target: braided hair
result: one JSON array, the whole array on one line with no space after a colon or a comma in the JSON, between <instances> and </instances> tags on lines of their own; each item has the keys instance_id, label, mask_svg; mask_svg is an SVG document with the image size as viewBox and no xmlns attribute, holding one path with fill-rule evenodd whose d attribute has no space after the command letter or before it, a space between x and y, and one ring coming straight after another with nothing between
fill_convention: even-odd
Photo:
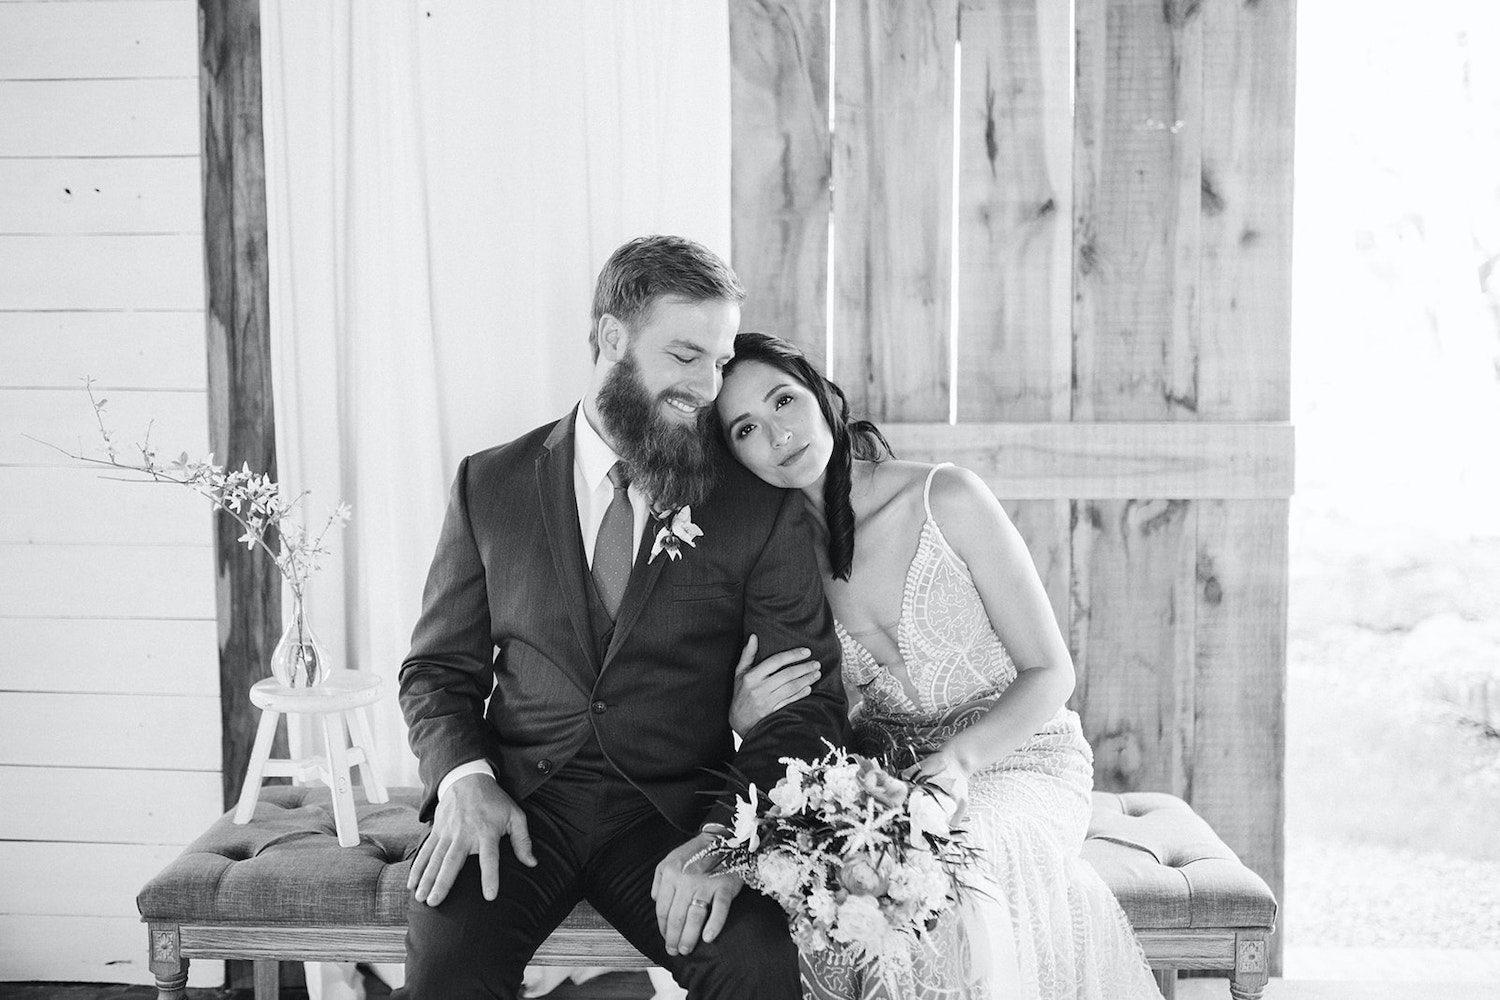
<instances>
[{"instance_id":1,"label":"braided hair","mask_svg":"<svg viewBox=\"0 0 1500 1000\"><path fill-rule=\"evenodd\" d=\"M833 446L824 481L824 504L828 535L828 558L835 579L848 580L853 560L855 537L854 514L850 498L853 459L878 462L895 457L889 444L875 424L865 419L850 420L848 400L840 387L818 371L800 348L788 341L764 333L746 332L737 335L734 342L734 358L723 368L726 379L739 363L756 360L786 373L811 392L832 435Z\"/></svg>"}]
</instances>

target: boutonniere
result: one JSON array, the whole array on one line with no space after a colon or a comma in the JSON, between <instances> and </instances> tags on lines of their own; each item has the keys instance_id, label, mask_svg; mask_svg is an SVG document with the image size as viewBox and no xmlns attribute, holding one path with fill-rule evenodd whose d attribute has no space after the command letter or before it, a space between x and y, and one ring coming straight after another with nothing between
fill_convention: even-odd
<instances>
[{"instance_id":1,"label":"boutonniere","mask_svg":"<svg viewBox=\"0 0 1500 1000\"><path fill-rule=\"evenodd\" d=\"M696 539L703 535L703 531L692 521L690 504L678 508L652 512L653 516L660 525L647 563L654 561L659 554L665 551L671 560L678 560L681 556L681 546L684 542L691 547L696 547Z\"/></svg>"}]
</instances>

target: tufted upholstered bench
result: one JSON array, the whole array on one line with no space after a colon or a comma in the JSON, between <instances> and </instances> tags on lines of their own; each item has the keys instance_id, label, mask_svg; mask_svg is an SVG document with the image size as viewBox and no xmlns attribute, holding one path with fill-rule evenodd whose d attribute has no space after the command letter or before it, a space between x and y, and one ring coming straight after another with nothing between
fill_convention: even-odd
<instances>
[{"instance_id":1,"label":"tufted upholstered bench","mask_svg":"<svg viewBox=\"0 0 1500 1000\"><path fill-rule=\"evenodd\" d=\"M392 788L389 803L358 805L359 845L339 848L327 789L279 786L264 789L249 825L236 826L227 813L139 892L138 905L148 929L150 964L162 1000L184 998L190 958L254 960L256 1000L274 1000L278 991L277 961L403 961L408 869L425 829L415 821L419 790ZM1247 869L1185 802L1168 795L1095 793L1093 823L1083 852L1115 892L1138 934L1168 998L1178 969L1231 969L1231 994L1237 1000L1258 997L1267 980L1267 937L1274 924L1277 904L1263 881ZM534 964L642 968L650 964L586 904L581 904L538 951Z\"/></svg>"}]
</instances>

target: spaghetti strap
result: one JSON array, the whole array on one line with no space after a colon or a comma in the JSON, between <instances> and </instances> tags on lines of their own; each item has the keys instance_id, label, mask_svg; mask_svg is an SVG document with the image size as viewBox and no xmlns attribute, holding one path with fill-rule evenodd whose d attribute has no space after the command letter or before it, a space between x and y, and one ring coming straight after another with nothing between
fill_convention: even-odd
<instances>
[{"instance_id":1,"label":"spaghetti strap","mask_svg":"<svg viewBox=\"0 0 1500 1000\"><path fill-rule=\"evenodd\" d=\"M950 462L936 464L929 472L924 485L924 506L926 514L928 520L935 520L930 503L930 494L932 482L936 472L941 468L950 467L954 464Z\"/></svg>"}]
</instances>

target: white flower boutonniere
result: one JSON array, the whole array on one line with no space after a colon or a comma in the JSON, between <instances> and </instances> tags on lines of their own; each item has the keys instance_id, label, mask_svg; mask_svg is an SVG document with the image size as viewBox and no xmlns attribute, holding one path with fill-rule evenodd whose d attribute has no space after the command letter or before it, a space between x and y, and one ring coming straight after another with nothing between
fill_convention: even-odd
<instances>
[{"instance_id":1,"label":"white flower boutonniere","mask_svg":"<svg viewBox=\"0 0 1500 1000\"><path fill-rule=\"evenodd\" d=\"M703 535L703 530L691 521L691 505L685 505L679 508L655 512L653 516L661 525L656 535L648 563L653 561L664 550L670 558L674 560L681 558L681 546L684 542L691 547L696 547L696 539Z\"/></svg>"}]
</instances>

